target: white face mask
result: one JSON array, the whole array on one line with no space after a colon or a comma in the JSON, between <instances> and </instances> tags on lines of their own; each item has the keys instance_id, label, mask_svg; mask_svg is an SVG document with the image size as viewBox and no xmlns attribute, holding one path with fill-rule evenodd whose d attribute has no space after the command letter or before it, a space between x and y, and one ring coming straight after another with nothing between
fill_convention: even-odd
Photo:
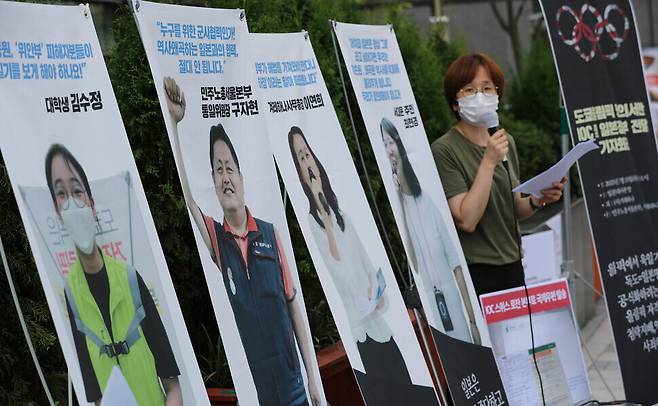
<instances>
[{"instance_id":1,"label":"white face mask","mask_svg":"<svg viewBox=\"0 0 658 406\"><path fill-rule=\"evenodd\" d=\"M476 127L488 127L488 123L491 121L491 117L496 115L499 100L497 95L486 95L482 92L478 92L473 96L467 97L463 97L457 100L459 108L459 115L465 122Z\"/></svg>"},{"instance_id":2,"label":"white face mask","mask_svg":"<svg viewBox=\"0 0 658 406\"><path fill-rule=\"evenodd\" d=\"M74 243L78 249L87 255L91 254L95 248L96 220L93 214L91 207L87 206L80 208L73 197L69 197L67 209L61 211L61 215L63 223Z\"/></svg>"}]
</instances>

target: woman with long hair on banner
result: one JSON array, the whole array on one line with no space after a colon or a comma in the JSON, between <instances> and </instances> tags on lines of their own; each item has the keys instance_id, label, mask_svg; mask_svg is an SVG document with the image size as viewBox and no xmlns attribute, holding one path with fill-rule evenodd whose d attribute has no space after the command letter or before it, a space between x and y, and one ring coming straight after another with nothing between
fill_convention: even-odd
<instances>
[{"instance_id":1,"label":"woman with long hair on banner","mask_svg":"<svg viewBox=\"0 0 658 406\"><path fill-rule=\"evenodd\" d=\"M524 197L511 191L519 182L519 162L514 139L503 129L497 129L497 113L499 98L503 95L505 82L502 71L496 62L485 54L478 53L461 56L449 66L444 79L445 96L459 122L431 146L451 213L455 222L474 286L478 295L524 285L524 274L521 262L520 235L518 221L529 217L542 207L560 200L565 179L542 191L542 198Z\"/></svg>"},{"instance_id":2,"label":"woman with long hair on banner","mask_svg":"<svg viewBox=\"0 0 658 406\"><path fill-rule=\"evenodd\" d=\"M380 123L380 130L384 147L391 166L392 175L403 214L402 223L407 239L408 250L412 268L420 277L429 297L435 298L434 305L424 310L433 314L433 320L440 320L443 327L441 331L451 337L478 344L480 339L471 303L468 299L468 294L460 263L458 249L451 239L446 225L437 207L423 191L407 154L406 149L394 124L384 116ZM468 323L461 308L465 308L469 318Z\"/></svg>"},{"instance_id":3,"label":"woman with long hair on banner","mask_svg":"<svg viewBox=\"0 0 658 406\"><path fill-rule=\"evenodd\" d=\"M347 314L350 329L366 373L355 372L367 405L436 404L436 396L432 387L415 386L410 379L405 361L395 340L391 329L384 317L387 305L385 292L386 286L381 269L375 269L348 215L340 209L338 199L334 192L327 173L308 143L300 127L292 127L288 135L288 143L301 185L309 204L309 223L315 240Z\"/></svg>"},{"instance_id":4,"label":"woman with long hair on banner","mask_svg":"<svg viewBox=\"0 0 658 406\"><path fill-rule=\"evenodd\" d=\"M105 254L96 242L97 220L95 203L87 176L82 166L69 150L61 144L53 144L49 149L45 158L45 174L48 186L57 215L75 244L76 259L69 271L65 287L67 308L87 401L100 404L113 369L118 367L139 405L182 405L182 395L179 379L180 373L163 324L150 291L137 271L128 264Z\"/></svg>"}]
</instances>

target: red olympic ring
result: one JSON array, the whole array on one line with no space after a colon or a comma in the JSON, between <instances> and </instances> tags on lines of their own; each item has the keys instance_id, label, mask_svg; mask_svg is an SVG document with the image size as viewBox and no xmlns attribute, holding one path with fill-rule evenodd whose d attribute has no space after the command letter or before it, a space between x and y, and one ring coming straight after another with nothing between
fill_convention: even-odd
<instances>
[{"instance_id":1,"label":"red olympic ring","mask_svg":"<svg viewBox=\"0 0 658 406\"><path fill-rule=\"evenodd\" d=\"M622 44L628 35L630 28L630 23L628 18L620 7L615 4L609 4L605 9L603 15L592 5L584 3L579 12L566 5L559 8L556 14L556 23L558 35L564 44L568 46L572 46L581 58L588 62L596 56L597 51L600 52L602 59L607 60L614 60L618 55ZM574 22L570 37L565 36L562 31L560 25L560 20L565 13L569 15L573 18ZM610 53L605 53L601 47L600 41L604 31L614 43L614 49ZM609 18L612 12L616 12L624 20L623 34L620 35L618 29L610 22ZM590 13L595 19L595 25L591 27L583 21L586 13ZM591 50L587 53L581 49L580 42L584 39L588 41L592 44Z\"/></svg>"}]
</instances>

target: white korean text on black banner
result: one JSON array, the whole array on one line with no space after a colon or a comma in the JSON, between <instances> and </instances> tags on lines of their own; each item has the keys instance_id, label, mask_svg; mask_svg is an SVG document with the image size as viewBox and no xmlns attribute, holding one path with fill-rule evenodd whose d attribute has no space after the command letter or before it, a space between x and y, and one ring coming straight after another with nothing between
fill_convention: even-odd
<instances>
[{"instance_id":1,"label":"white korean text on black banner","mask_svg":"<svg viewBox=\"0 0 658 406\"><path fill-rule=\"evenodd\" d=\"M589 154L580 160L579 165L591 226L624 383L626 399L651 404L658 401L655 383L658 375L658 233L658 162L633 10L628 0L567 1L563 0L541 0L558 71L573 142L578 143L593 139L600 145L599 153Z\"/></svg>"}]
</instances>

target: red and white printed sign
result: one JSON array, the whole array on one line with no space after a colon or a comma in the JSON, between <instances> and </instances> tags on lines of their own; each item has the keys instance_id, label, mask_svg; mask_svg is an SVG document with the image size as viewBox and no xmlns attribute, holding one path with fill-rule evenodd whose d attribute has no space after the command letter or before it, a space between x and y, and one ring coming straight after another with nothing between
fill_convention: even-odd
<instances>
[{"instance_id":1,"label":"red and white printed sign","mask_svg":"<svg viewBox=\"0 0 658 406\"><path fill-rule=\"evenodd\" d=\"M521 287L484 295L480 297L486 323L490 324L506 320L525 315L528 313L528 300L533 314L549 310L554 310L570 306L571 304L568 286L566 279L557 281L528 287L528 295L526 296L525 288Z\"/></svg>"}]
</instances>

